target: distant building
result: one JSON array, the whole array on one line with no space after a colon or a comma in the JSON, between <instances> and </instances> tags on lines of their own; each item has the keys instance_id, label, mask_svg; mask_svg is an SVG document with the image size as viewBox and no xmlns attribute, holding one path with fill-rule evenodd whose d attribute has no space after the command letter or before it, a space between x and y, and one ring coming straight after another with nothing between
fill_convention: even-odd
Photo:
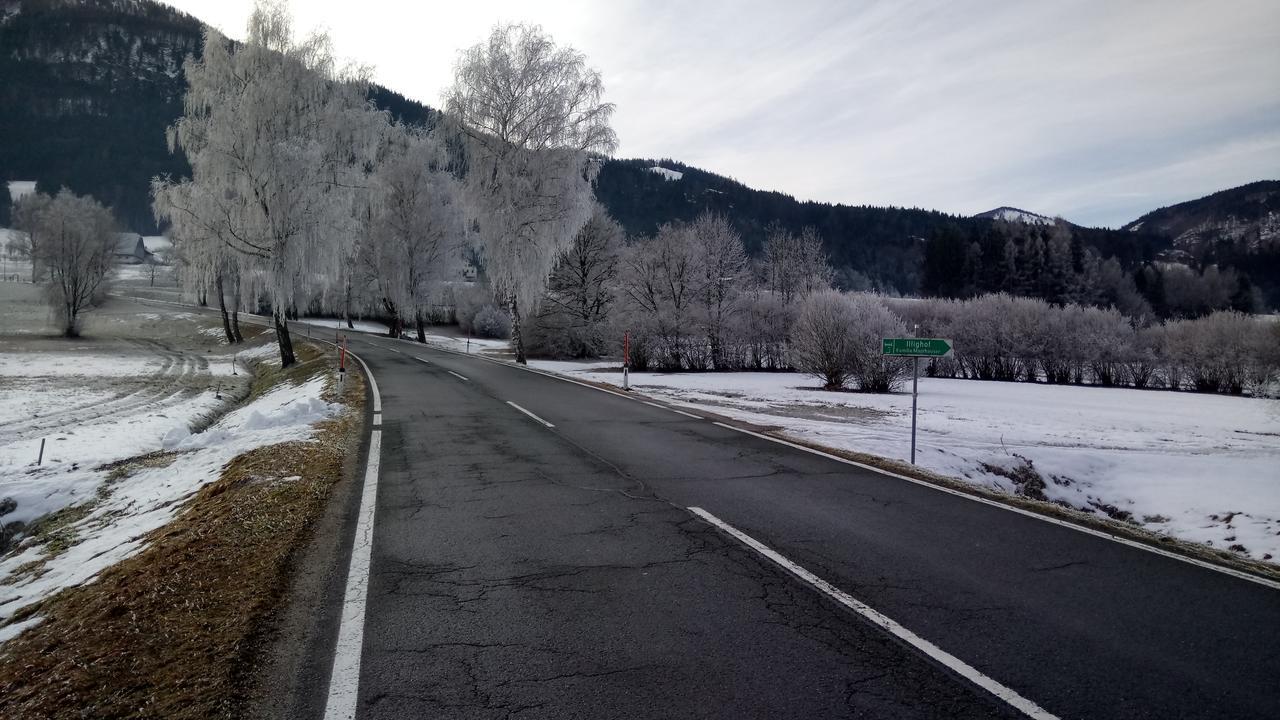
<instances>
[{"instance_id":1,"label":"distant building","mask_svg":"<svg viewBox=\"0 0 1280 720\"><path fill-rule=\"evenodd\" d=\"M141 236L135 233L122 233L118 235L116 249L114 254L115 262L119 264L136 265L158 262L156 256L148 250Z\"/></svg>"}]
</instances>

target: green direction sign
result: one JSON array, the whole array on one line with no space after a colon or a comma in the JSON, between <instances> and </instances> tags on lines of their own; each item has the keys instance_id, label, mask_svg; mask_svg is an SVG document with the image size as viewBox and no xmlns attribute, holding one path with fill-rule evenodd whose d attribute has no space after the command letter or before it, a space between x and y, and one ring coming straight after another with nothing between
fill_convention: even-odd
<instances>
[{"instance_id":1,"label":"green direction sign","mask_svg":"<svg viewBox=\"0 0 1280 720\"><path fill-rule=\"evenodd\" d=\"M933 357L951 357L953 353L953 345L951 340L935 338L884 338L882 342L882 354L890 356Z\"/></svg>"}]
</instances>

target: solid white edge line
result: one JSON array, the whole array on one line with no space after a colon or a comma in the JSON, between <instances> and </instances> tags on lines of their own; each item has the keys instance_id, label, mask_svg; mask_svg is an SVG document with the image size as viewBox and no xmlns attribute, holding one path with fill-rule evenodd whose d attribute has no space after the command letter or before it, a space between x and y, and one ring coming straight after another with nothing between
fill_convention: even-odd
<instances>
[{"instance_id":1,"label":"solid white edge line","mask_svg":"<svg viewBox=\"0 0 1280 720\"><path fill-rule=\"evenodd\" d=\"M464 381L469 382L468 378L460 374L450 370L449 369L448 373Z\"/></svg>"},{"instance_id":2,"label":"solid white edge line","mask_svg":"<svg viewBox=\"0 0 1280 720\"><path fill-rule=\"evenodd\" d=\"M380 458L381 430L372 430L368 459L350 560L339 629L335 649L324 716L325 720L351 720L356 716L366 605L371 558Z\"/></svg>"},{"instance_id":3,"label":"solid white edge line","mask_svg":"<svg viewBox=\"0 0 1280 720\"><path fill-rule=\"evenodd\" d=\"M1117 543L1274 589L1280 591L1280 582L1180 554L1092 528L1019 508L997 501L920 480L777 438L721 423L715 422L719 426L840 462L882 475L907 481L920 486L1019 514ZM639 397L582 382L554 372L520 365L480 355L466 353L428 342L435 350L478 359L511 368L533 373L630 400L640 402ZM201 310L192 305L123 295L118 296L136 301L167 304L189 309ZM261 318L247 313L248 317Z\"/></svg>"},{"instance_id":4,"label":"solid white edge line","mask_svg":"<svg viewBox=\"0 0 1280 720\"><path fill-rule=\"evenodd\" d=\"M678 414L694 419L699 420L703 420L704 418L700 416L680 410L672 408L667 408Z\"/></svg>"},{"instance_id":5,"label":"solid white edge line","mask_svg":"<svg viewBox=\"0 0 1280 720\"><path fill-rule=\"evenodd\" d=\"M539 417L530 411L511 401L507 401L507 404L549 428L554 428L555 426L551 423Z\"/></svg>"},{"instance_id":6,"label":"solid white edge line","mask_svg":"<svg viewBox=\"0 0 1280 720\"><path fill-rule=\"evenodd\" d=\"M911 631L885 615L825 581L770 548L699 507L689 507L688 510L738 540L742 543L861 616L983 689L1030 718L1038 720L1059 720L1053 715L1036 704Z\"/></svg>"},{"instance_id":7,"label":"solid white edge line","mask_svg":"<svg viewBox=\"0 0 1280 720\"><path fill-rule=\"evenodd\" d=\"M785 440L719 422L712 424L729 430L748 435L883 475L912 483L919 486L1022 515L1031 518L1152 553L1265 586L1272 589L1280 590L1279 582L1179 554L1116 535L1002 503L865 464Z\"/></svg>"}]
</instances>

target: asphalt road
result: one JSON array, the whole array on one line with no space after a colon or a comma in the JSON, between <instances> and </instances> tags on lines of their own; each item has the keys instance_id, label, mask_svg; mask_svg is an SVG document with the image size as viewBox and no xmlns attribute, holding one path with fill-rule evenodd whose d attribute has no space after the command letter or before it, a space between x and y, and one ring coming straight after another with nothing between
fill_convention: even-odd
<instances>
[{"instance_id":1,"label":"asphalt road","mask_svg":"<svg viewBox=\"0 0 1280 720\"><path fill-rule=\"evenodd\" d=\"M358 718L540 718L951 718L1022 717L1010 706L813 589L690 512L690 505L705 509L1059 718L1280 718L1280 591L726 429L710 422L501 364L387 339L353 335L351 346L367 363L383 392L382 461L360 677ZM326 690L319 677L304 706L322 709Z\"/></svg>"}]
</instances>

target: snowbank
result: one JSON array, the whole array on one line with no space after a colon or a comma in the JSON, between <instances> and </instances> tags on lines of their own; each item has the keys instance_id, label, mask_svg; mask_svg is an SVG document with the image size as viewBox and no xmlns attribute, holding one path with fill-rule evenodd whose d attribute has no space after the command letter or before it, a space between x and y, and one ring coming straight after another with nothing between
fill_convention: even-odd
<instances>
[{"instance_id":1,"label":"snowbank","mask_svg":"<svg viewBox=\"0 0 1280 720\"><path fill-rule=\"evenodd\" d=\"M237 455L259 447L311 437L314 423L334 416L340 408L321 399L324 378L314 378L301 385L281 385L251 403L227 414L204 432L193 434L186 429L192 414L177 408L160 414L150 425L135 427L132 420L125 435L96 431L93 425L77 427L77 436L95 438L93 444L81 446L76 456L87 458L73 464L65 458L38 469L15 470L9 464L0 483L0 495L16 495L20 511L49 510L93 497L100 488L104 492L88 514L70 527L78 542L58 556L47 559L39 573L15 573L21 566L42 559L44 550L36 545L0 561L0 582L8 582L0 608L0 624L23 607L65 589L88 581L101 571L140 550L143 536L169 522L181 508L182 502L202 486L217 479L224 465ZM105 486L106 473L91 469L110 459L116 460L163 448L178 453L166 467L143 467ZM0 641L17 633L17 627L1 629Z\"/></svg>"},{"instance_id":2,"label":"snowbank","mask_svg":"<svg viewBox=\"0 0 1280 720\"><path fill-rule=\"evenodd\" d=\"M976 484L1013 492L1011 480L982 467L1012 467L1026 457L1046 480L1046 497L1096 512L1108 505L1151 530L1222 548L1241 545L1254 559L1280 558L1280 401L1187 393L924 378L920 379L918 461L923 467ZM677 404L701 408L763 426L776 427L792 437L843 449L904 460L909 457L911 393L884 395L823 392L814 379L798 374L742 373L674 374L632 373L632 388ZM533 361L537 367L601 382L621 384L616 368L561 362Z\"/></svg>"}]
</instances>

